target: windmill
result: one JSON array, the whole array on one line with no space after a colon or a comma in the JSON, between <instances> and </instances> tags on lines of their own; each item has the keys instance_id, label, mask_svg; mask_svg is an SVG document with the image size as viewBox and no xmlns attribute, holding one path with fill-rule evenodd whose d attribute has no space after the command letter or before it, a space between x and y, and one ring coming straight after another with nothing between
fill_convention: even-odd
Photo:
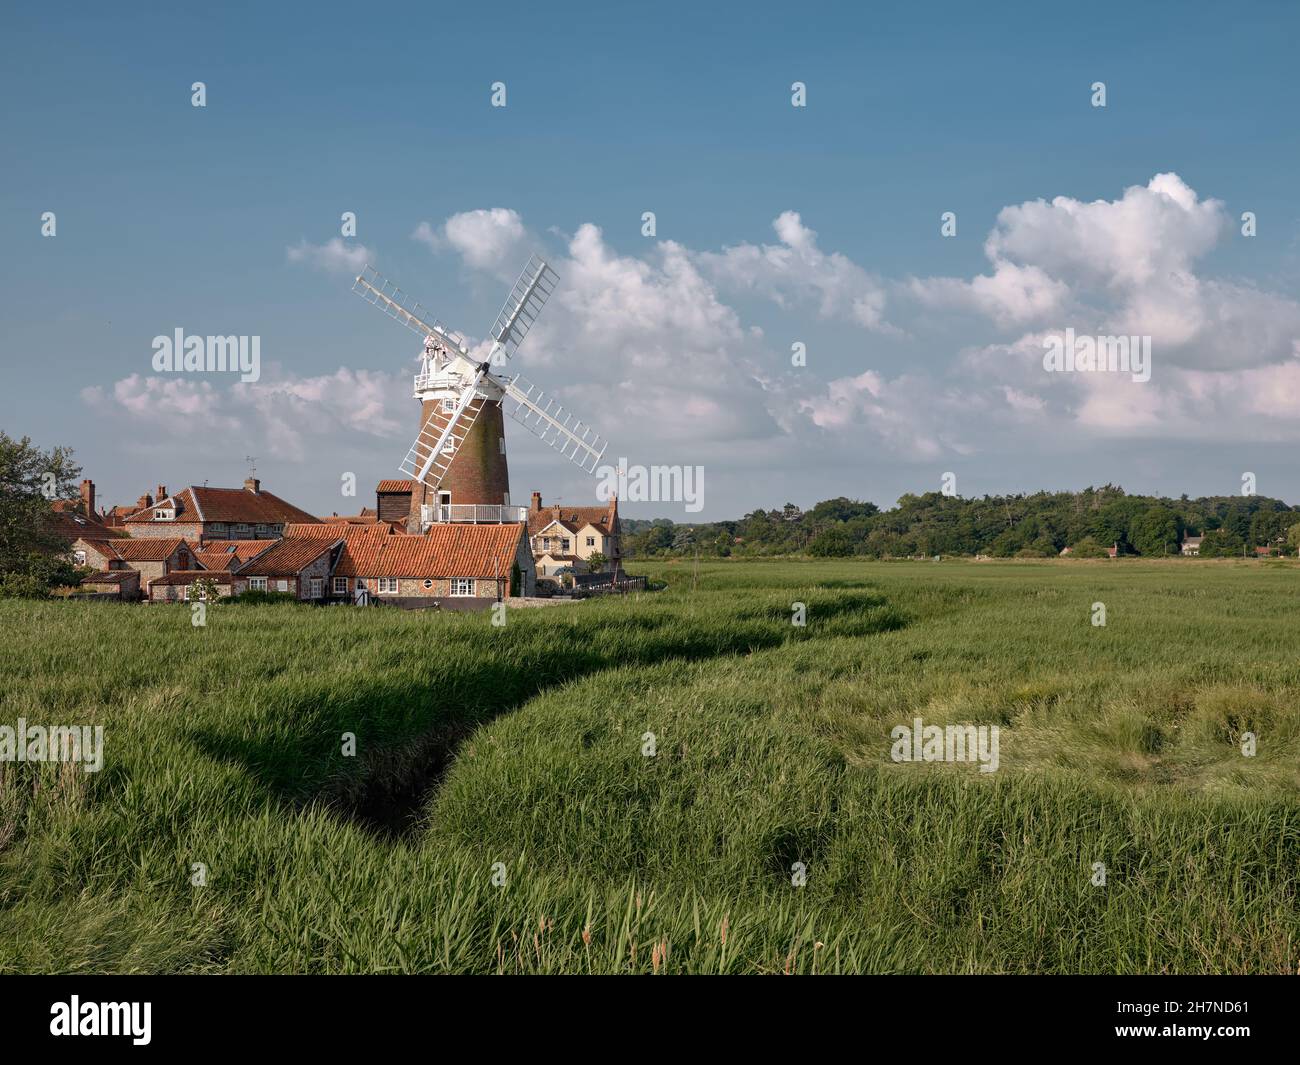
<instances>
[{"instance_id":1,"label":"windmill","mask_svg":"<svg viewBox=\"0 0 1300 1065\"><path fill-rule=\"evenodd\" d=\"M412 495L411 526L422 530L433 521L503 522L524 520L525 508L510 506L503 412L588 472L595 473L608 442L519 374L507 377L502 370L520 346L558 282L559 276L541 257L531 257L492 326L487 359L474 359L464 338L427 314L421 305L367 265L355 282L352 290L424 338L419 371L414 378L414 396L422 401L420 431L399 468L416 483Z\"/></svg>"}]
</instances>

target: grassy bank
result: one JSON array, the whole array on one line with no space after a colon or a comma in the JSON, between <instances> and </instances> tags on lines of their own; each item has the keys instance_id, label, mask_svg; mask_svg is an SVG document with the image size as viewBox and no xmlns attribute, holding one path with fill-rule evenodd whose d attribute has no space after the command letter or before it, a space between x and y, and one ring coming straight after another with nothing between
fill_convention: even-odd
<instances>
[{"instance_id":1,"label":"grassy bank","mask_svg":"<svg viewBox=\"0 0 1300 1065\"><path fill-rule=\"evenodd\" d=\"M0 602L0 721L105 725L104 771L24 764L0 767L0 971L1059 971L1297 971L1300 931L1300 689L1293 563L874 563L838 562L702 563L655 565L671 586L663 593L510 614L500 629L487 614L447 616L285 606L210 609L206 627L192 627L188 608ZM1000 767L890 762L890 729L916 717L1001 726ZM807 604L807 625L791 625L793 603ZM342 755L345 732L356 735L357 757ZM1245 732L1257 735L1257 754L1242 756ZM1091 624L1096 602L1105 603L1106 626Z\"/></svg>"}]
</instances>

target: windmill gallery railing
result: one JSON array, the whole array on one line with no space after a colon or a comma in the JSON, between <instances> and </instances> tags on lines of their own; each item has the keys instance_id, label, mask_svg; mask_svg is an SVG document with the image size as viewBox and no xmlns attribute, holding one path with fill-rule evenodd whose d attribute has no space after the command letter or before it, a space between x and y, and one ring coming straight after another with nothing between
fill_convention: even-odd
<instances>
[{"instance_id":1,"label":"windmill gallery railing","mask_svg":"<svg viewBox=\"0 0 1300 1065\"><path fill-rule=\"evenodd\" d=\"M480 523L484 524L521 523L527 520L527 508L522 506L479 504L438 504L421 506L421 519L423 524L444 523Z\"/></svg>"}]
</instances>

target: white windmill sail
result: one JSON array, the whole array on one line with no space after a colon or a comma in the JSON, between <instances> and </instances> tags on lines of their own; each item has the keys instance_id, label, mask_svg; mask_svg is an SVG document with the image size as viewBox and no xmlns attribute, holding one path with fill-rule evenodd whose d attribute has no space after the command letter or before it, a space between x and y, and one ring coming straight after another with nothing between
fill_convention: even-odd
<instances>
[{"instance_id":1,"label":"white windmill sail","mask_svg":"<svg viewBox=\"0 0 1300 1065\"><path fill-rule=\"evenodd\" d=\"M534 254L530 259L511 291L498 315L491 332L493 344L487 360L492 367L500 367L514 355L558 283L559 275L543 260Z\"/></svg>"},{"instance_id":2,"label":"white windmill sail","mask_svg":"<svg viewBox=\"0 0 1300 1065\"><path fill-rule=\"evenodd\" d=\"M377 306L391 317L421 335L430 336L444 344L448 349L465 354L468 350L464 338L428 314L419 302L413 299L397 286L377 273L368 263L354 281L353 290L369 302Z\"/></svg>"},{"instance_id":3,"label":"white windmill sail","mask_svg":"<svg viewBox=\"0 0 1300 1065\"><path fill-rule=\"evenodd\" d=\"M515 375L505 386L503 409L516 421L542 440L588 472L594 473L607 447L607 441L565 408L520 375Z\"/></svg>"}]
</instances>

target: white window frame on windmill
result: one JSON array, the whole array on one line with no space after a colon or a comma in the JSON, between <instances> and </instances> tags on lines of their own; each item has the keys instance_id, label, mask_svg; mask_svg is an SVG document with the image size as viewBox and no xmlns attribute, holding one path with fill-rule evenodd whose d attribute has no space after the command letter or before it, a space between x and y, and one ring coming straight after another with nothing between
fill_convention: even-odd
<instances>
[{"instance_id":1,"label":"white window frame on windmill","mask_svg":"<svg viewBox=\"0 0 1300 1065\"><path fill-rule=\"evenodd\" d=\"M594 473L608 445L604 438L518 374L512 377L495 372L514 356L559 282L559 275L541 258L533 255L512 288L490 332L491 347L488 356L480 362L471 356L464 339L427 314L423 307L367 264L355 281L352 290L425 339L420 370L413 379L413 393L422 403L421 431L399 467L403 474L433 490L440 489L482 410L492 402L542 440L589 473ZM527 520L527 507L510 507L508 487L497 504L485 501L421 507L422 525L446 522L517 523ZM440 417L424 417L427 403L440 399ZM497 446L503 460L507 453L503 435Z\"/></svg>"}]
</instances>

